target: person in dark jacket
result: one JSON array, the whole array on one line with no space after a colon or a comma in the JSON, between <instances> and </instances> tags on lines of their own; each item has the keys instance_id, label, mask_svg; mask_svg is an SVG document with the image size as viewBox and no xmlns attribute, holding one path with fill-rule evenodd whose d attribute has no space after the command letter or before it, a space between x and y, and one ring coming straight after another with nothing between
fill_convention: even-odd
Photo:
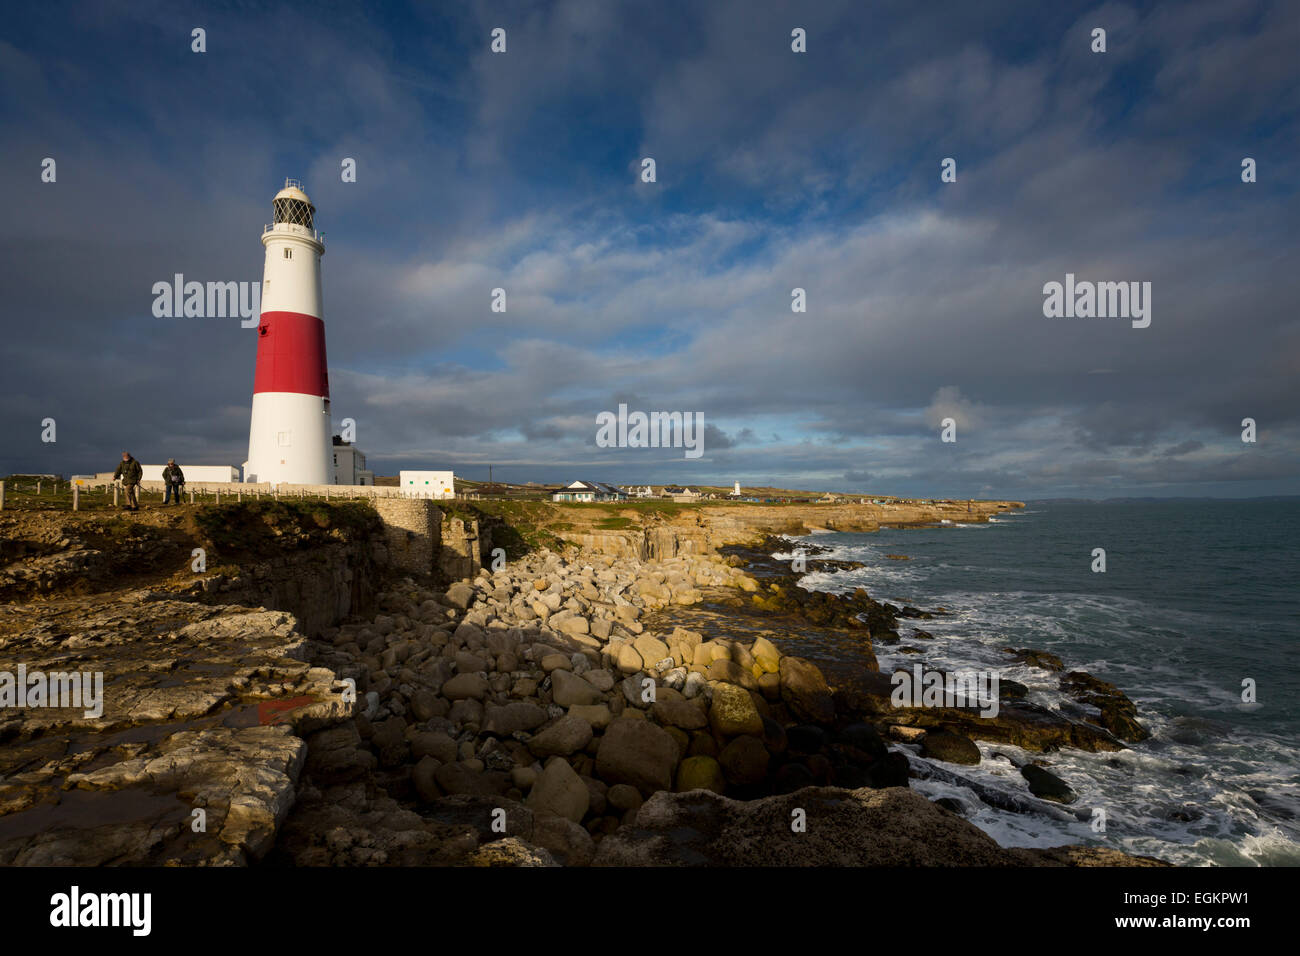
<instances>
[{"instance_id":1,"label":"person in dark jacket","mask_svg":"<svg viewBox=\"0 0 1300 956\"><path fill-rule=\"evenodd\" d=\"M162 479L165 484L165 496L164 505L171 503L180 504L182 489L185 479L181 469L175 462L175 458L169 458L167 463L162 472Z\"/></svg>"},{"instance_id":2,"label":"person in dark jacket","mask_svg":"<svg viewBox=\"0 0 1300 956\"><path fill-rule=\"evenodd\" d=\"M142 465L128 453L124 451L121 462L114 473L114 480L121 479L125 490L125 507L129 510L139 510L138 497L138 487L142 477Z\"/></svg>"}]
</instances>

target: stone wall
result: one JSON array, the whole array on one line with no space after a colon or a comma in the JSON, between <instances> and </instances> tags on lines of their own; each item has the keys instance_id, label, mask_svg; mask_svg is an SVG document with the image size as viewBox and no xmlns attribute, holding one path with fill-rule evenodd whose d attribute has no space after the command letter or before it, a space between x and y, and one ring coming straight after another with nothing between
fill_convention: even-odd
<instances>
[{"instance_id":1,"label":"stone wall","mask_svg":"<svg viewBox=\"0 0 1300 956\"><path fill-rule=\"evenodd\" d=\"M358 540L286 554L249 564L235 565L239 572L232 576L219 573L208 576L199 584L197 597L204 604L235 604L286 611L296 617L303 633L312 637L352 615L370 613L379 586L378 559L385 557L372 541Z\"/></svg>"},{"instance_id":2,"label":"stone wall","mask_svg":"<svg viewBox=\"0 0 1300 956\"><path fill-rule=\"evenodd\" d=\"M420 575L433 575L443 548L443 514L433 501L428 499L376 497L372 502L383 523L388 564L393 568Z\"/></svg>"},{"instance_id":3,"label":"stone wall","mask_svg":"<svg viewBox=\"0 0 1300 956\"><path fill-rule=\"evenodd\" d=\"M473 578L482 566L482 555L488 536L481 532L477 519L465 520L444 514L435 501L428 499L378 497L372 502L384 525L388 565L394 569L423 576L435 574L448 582Z\"/></svg>"},{"instance_id":4,"label":"stone wall","mask_svg":"<svg viewBox=\"0 0 1300 956\"><path fill-rule=\"evenodd\" d=\"M482 542L477 519L468 521L452 517L443 523L441 531L441 546L438 559L439 569L444 577L450 581L472 578L482 566Z\"/></svg>"}]
</instances>

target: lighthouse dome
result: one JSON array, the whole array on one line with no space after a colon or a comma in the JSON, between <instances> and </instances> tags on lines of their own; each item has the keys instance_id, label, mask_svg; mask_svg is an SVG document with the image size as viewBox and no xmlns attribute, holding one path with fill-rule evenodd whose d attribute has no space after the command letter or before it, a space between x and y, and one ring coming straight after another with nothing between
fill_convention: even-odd
<instances>
[{"instance_id":1,"label":"lighthouse dome","mask_svg":"<svg viewBox=\"0 0 1300 956\"><path fill-rule=\"evenodd\" d=\"M304 226L309 229L314 229L314 216L315 208L298 180L287 179L284 188L277 193L273 200L274 220L276 224L285 223Z\"/></svg>"}]
</instances>

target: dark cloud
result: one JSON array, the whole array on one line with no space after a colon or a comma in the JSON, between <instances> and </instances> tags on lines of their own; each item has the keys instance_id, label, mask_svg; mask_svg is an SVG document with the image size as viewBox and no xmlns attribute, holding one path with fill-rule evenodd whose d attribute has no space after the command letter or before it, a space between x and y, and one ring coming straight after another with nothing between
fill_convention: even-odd
<instances>
[{"instance_id":1,"label":"dark cloud","mask_svg":"<svg viewBox=\"0 0 1300 956\"><path fill-rule=\"evenodd\" d=\"M1167 448L1160 453L1165 457L1175 457L1188 454L1203 449L1205 446L1203 442L1196 440L1188 440L1177 445Z\"/></svg>"},{"instance_id":2,"label":"dark cloud","mask_svg":"<svg viewBox=\"0 0 1300 956\"><path fill-rule=\"evenodd\" d=\"M799 12L810 52L789 53L790 8L752 1L634 6L576 1L333 10L214 11L205 56L188 53L189 17L159 5L107 5L69 16L34 7L13 12L0 48L0 83L23 94L0 104L0 295L6 387L0 394L1 468L77 472L107 468L126 444L146 459L238 463L245 458L255 334L229 319L154 320L150 286L179 272L201 281L259 280L269 197L285 175L306 177L328 240L323 275L334 418L354 417L360 443L381 471L422 464L520 479L762 484L942 495L1258 494L1300 491L1300 321L1296 320L1300 81L1290 60L1300 8L1282 0L1102 5L1092 9L995 1L932 12L829 0ZM595 416L624 402L631 409L701 411L707 420L703 460L686 460L677 449L597 449ZM1152 282L1151 327L1116 320L1044 318L1042 285L1066 276ZM633 174L645 155L657 158L660 183L643 189ZM508 25L509 54L488 53L487 30ZM1107 25L1108 53L1087 51L1092 23ZM1260 182L1240 183L1242 156L1259 160ZM957 158L958 182L939 184L939 159ZM43 156L58 158L58 183L38 182ZM1259 444L1240 442L1241 418L1259 421ZM340 182L341 157L357 158L358 182ZM39 441L43 418L58 420L58 443ZM791 288L807 290L808 312L790 312ZM508 290L507 313L488 308L495 287ZM283 70L285 36L293 36L295 69ZM943 419L956 421L957 442L939 440Z\"/></svg>"}]
</instances>

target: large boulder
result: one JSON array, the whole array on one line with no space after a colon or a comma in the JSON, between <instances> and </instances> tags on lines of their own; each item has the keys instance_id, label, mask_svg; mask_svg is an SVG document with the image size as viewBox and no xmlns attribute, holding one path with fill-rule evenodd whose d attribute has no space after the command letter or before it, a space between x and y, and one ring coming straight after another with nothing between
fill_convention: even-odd
<instances>
[{"instance_id":1,"label":"large boulder","mask_svg":"<svg viewBox=\"0 0 1300 956\"><path fill-rule=\"evenodd\" d=\"M600 704L586 705L575 704L569 710L569 714L584 719L592 726L593 730L602 730L606 728L613 718L612 713L608 705L601 703Z\"/></svg>"},{"instance_id":2,"label":"large boulder","mask_svg":"<svg viewBox=\"0 0 1300 956\"><path fill-rule=\"evenodd\" d=\"M593 729L590 723L581 717L570 714L561 718L532 737L528 742L527 746L534 755L540 757L571 754L584 748L593 738Z\"/></svg>"},{"instance_id":3,"label":"large boulder","mask_svg":"<svg viewBox=\"0 0 1300 956\"><path fill-rule=\"evenodd\" d=\"M1011 656L1014 660L1030 666L1055 672L1064 671L1064 665L1060 657L1046 651L1030 649L1018 649L1004 648L1002 652Z\"/></svg>"},{"instance_id":4,"label":"large boulder","mask_svg":"<svg viewBox=\"0 0 1300 956\"><path fill-rule=\"evenodd\" d=\"M609 784L626 783L645 793L671 789L674 771L678 758L678 746L670 734L656 724L643 719L621 718L613 721L601 739L596 759L596 774Z\"/></svg>"},{"instance_id":5,"label":"large boulder","mask_svg":"<svg viewBox=\"0 0 1300 956\"><path fill-rule=\"evenodd\" d=\"M387 768L397 767L407 759L408 743L405 737L406 723L401 717L393 717L374 725L370 743L378 758L380 765Z\"/></svg>"},{"instance_id":6,"label":"large boulder","mask_svg":"<svg viewBox=\"0 0 1300 956\"><path fill-rule=\"evenodd\" d=\"M1020 769L1022 776L1027 780L1031 793L1042 799L1065 804L1073 803L1077 798L1074 790L1058 776L1044 768L1031 764L1025 764Z\"/></svg>"},{"instance_id":7,"label":"large boulder","mask_svg":"<svg viewBox=\"0 0 1300 956\"><path fill-rule=\"evenodd\" d=\"M553 617L549 623L555 629L572 636L589 634L589 623L586 618L578 615L574 615L557 620Z\"/></svg>"},{"instance_id":8,"label":"large boulder","mask_svg":"<svg viewBox=\"0 0 1300 956\"><path fill-rule=\"evenodd\" d=\"M463 673L452 677L442 685L441 695L449 700L472 699L480 700L487 694L488 690L487 680L475 673Z\"/></svg>"},{"instance_id":9,"label":"large boulder","mask_svg":"<svg viewBox=\"0 0 1300 956\"><path fill-rule=\"evenodd\" d=\"M866 723L855 723L845 727L836 736L838 742L849 747L870 761L878 760L884 757L888 751L887 745L873 725Z\"/></svg>"},{"instance_id":10,"label":"large boulder","mask_svg":"<svg viewBox=\"0 0 1300 956\"><path fill-rule=\"evenodd\" d=\"M749 651L763 672L775 674L779 672L780 654L776 647L767 639L760 636L754 642Z\"/></svg>"},{"instance_id":11,"label":"large boulder","mask_svg":"<svg viewBox=\"0 0 1300 956\"><path fill-rule=\"evenodd\" d=\"M736 685L724 683L713 684L713 697L708 719L714 732L722 736L734 736L748 734L762 735L763 731L762 718L754 704L749 692Z\"/></svg>"},{"instance_id":12,"label":"large boulder","mask_svg":"<svg viewBox=\"0 0 1300 956\"><path fill-rule=\"evenodd\" d=\"M633 674L641 671L644 665L641 655L633 645L625 642L619 645L614 653L614 664L623 674Z\"/></svg>"},{"instance_id":13,"label":"large boulder","mask_svg":"<svg viewBox=\"0 0 1300 956\"><path fill-rule=\"evenodd\" d=\"M439 714L438 696L429 690L422 688L415 691L410 700L410 712L417 722L424 722Z\"/></svg>"},{"instance_id":14,"label":"large boulder","mask_svg":"<svg viewBox=\"0 0 1300 956\"><path fill-rule=\"evenodd\" d=\"M657 638L649 635L642 635L634 640L633 645L637 650L646 666L653 666L662 660L671 656L668 646Z\"/></svg>"},{"instance_id":15,"label":"large boulder","mask_svg":"<svg viewBox=\"0 0 1300 956\"><path fill-rule=\"evenodd\" d=\"M830 690L820 670L812 663L797 657L787 656L780 659L781 699L797 719L824 725L833 724L835 717L835 708Z\"/></svg>"},{"instance_id":16,"label":"large boulder","mask_svg":"<svg viewBox=\"0 0 1300 956\"><path fill-rule=\"evenodd\" d=\"M474 589L469 585L463 582L457 582L449 587L446 593L446 602L457 609L466 610L473 601L475 594Z\"/></svg>"},{"instance_id":17,"label":"large boulder","mask_svg":"<svg viewBox=\"0 0 1300 956\"><path fill-rule=\"evenodd\" d=\"M485 713L482 733L495 735L499 737L508 737L518 732L531 731L545 723L549 718L545 710L536 704L524 701L499 705L488 703L485 707Z\"/></svg>"},{"instance_id":18,"label":"large boulder","mask_svg":"<svg viewBox=\"0 0 1300 956\"><path fill-rule=\"evenodd\" d=\"M617 866L881 866L1014 866L1023 862L972 824L943 810L916 793L903 788L846 790L837 788L805 788L796 792L741 803L702 789L684 793L656 793L641 806L632 826L625 826L599 843L594 865ZM790 824L797 809L808 822L806 831L795 831Z\"/></svg>"},{"instance_id":19,"label":"large boulder","mask_svg":"<svg viewBox=\"0 0 1300 956\"><path fill-rule=\"evenodd\" d=\"M728 782L737 785L750 785L762 782L766 776L770 757L763 743L759 738L746 735L733 739L723 749L718 758L718 762Z\"/></svg>"},{"instance_id":20,"label":"large boulder","mask_svg":"<svg viewBox=\"0 0 1300 956\"><path fill-rule=\"evenodd\" d=\"M477 673L487 670L487 663L481 656L465 651L455 653L454 660L458 673Z\"/></svg>"},{"instance_id":21,"label":"large boulder","mask_svg":"<svg viewBox=\"0 0 1300 956\"><path fill-rule=\"evenodd\" d=\"M434 774L434 779L438 787L446 794L468 794L478 796L503 795L509 787L510 783L508 774L495 772L486 773L468 766L463 762L445 764L437 768Z\"/></svg>"},{"instance_id":22,"label":"large boulder","mask_svg":"<svg viewBox=\"0 0 1300 956\"><path fill-rule=\"evenodd\" d=\"M764 715L763 720L764 729L763 736L763 743L768 752L772 755L782 755L788 750L788 740L784 729L778 721Z\"/></svg>"},{"instance_id":23,"label":"large boulder","mask_svg":"<svg viewBox=\"0 0 1300 956\"><path fill-rule=\"evenodd\" d=\"M667 644L681 646L684 660L688 663L694 660L694 650L703 640L699 633L680 627L675 627L668 639Z\"/></svg>"},{"instance_id":24,"label":"large boulder","mask_svg":"<svg viewBox=\"0 0 1300 956\"><path fill-rule=\"evenodd\" d=\"M458 756L458 745L450 736L440 731L426 731L413 734L410 739L411 754L417 759L426 756L432 756L442 763L454 762Z\"/></svg>"},{"instance_id":25,"label":"large boulder","mask_svg":"<svg viewBox=\"0 0 1300 956\"><path fill-rule=\"evenodd\" d=\"M618 784L608 788L606 795L608 806L616 811L623 812L639 808L644 800L636 788L626 784Z\"/></svg>"},{"instance_id":26,"label":"large boulder","mask_svg":"<svg viewBox=\"0 0 1300 956\"><path fill-rule=\"evenodd\" d=\"M921 756L931 759L960 764L975 765L980 762L981 756L977 745L970 738L959 734L938 731L925 734L921 744Z\"/></svg>"},{"instance_id":27,"label":"large boulder","mask_svg":"<svg viewBox=\"0 0 1300 956\"><path fill-rule=\"evenodd\" d=\"M581 778L564 759L558 757L549 761L535 782L524 804L535 812L555 814L577 823L581 822L589 807L590 794L586 785Z\"/></svg>"},{"instance_id":28,"label":"large boulder","mask_svg":"<svg viewBox=\"0 0 1300 956\"><path fill-rule=\"evenodd\" d=\"M416 765L412 772L412 782L421 801L430 802L442 796L442 791L437 787L435 774L441 764L435 758L428 756L423 756Z\"/></svg>"},{"instance_id":29,"label":"large boulder","mask_svg":"<svg viewBox=\"0 0 1300 956\"><path fill-rule=\"evenodd\" d=\"M708 680L733 684L740 686L748 690L759 691L759 684L752 671L737 662L727 659L717 659L710 664L706 673Z\"/></svg>"},{"instance_id":30,"label":"large boulder","mask_svg":"<svg viewBox=\"0 0 1300 956\"><path fill-rule=\"evenodd\" d=\"M666 688L660 688L655 703L651 706L651 710L657 720L662 724L676 727L687 731L701 729L708 726L709 721L705 712L701 707Z\"/></svg>"},{"instance_id":31,"label":"large boulder","mask_svg":"<svg viewBox=\"0 0 1300 956\"><path fill-rule=\"evenodd\" d=\"M560 865L545 848L533 846L515 837L508 837L483 844L466 856L462 865L474 867L554 867Z\"/></svg>"},{"instance_id":32,"label":"large boulder","mask_svg":"<svg viewBox=\"0 0 1300 956\"><path fill-rule=\"evenodd\" d=\"M1150 736L1149 732L1138 723L1136 705L1116 686L1082 671L1072 671L1060 679L1060 691L1080 702L1095 707L1099 710L1098 724L1120 739L1132 742L1141 742Z\"/></svg>"},{"instance_id":33,"label":"large boulder","mask_svg":"<svg viewBox=\"0 0 1300 956\"><path fill-rule=\"evenodd\" d=\"M680 763L677 773L676 789L681 792L696 789L706 789L721 794L725 792L726 782L722 768L717 760L709 756L698 755L688 757Z\"/></svg>"},{"instance_id":34,"label":"large boulder","mask_svg":"<svg viewBox=\"0 0 1300 956\"><path fill-rule=\"evenodd\" d=\"M577 705L589 705L601 703L604 697L599 690L585 679L566 670L556 670L551 673L552 687L552 695L554 702L560 706L567 708Z\"/></svg>"},{"instance_id":35,"label":"large boulder","mask_svg":"<svg viewBox=\"0 0 1300 956\"><path fill-rule=\"evenodd\" d=\"M564 866L588 866L595 854L595 844L590 834L574 820L549 813L538 813L535 817L530 841L533 845L548 850L555 860Z\"/></svg>"},{"instance_id":36,"label":"large boulder","mask_svg":"<svg viewBox=\"0 0 1300 956\"><path fill-rule=\"evenodd\" d=\"M730 659L730 651L728 647L720 642L714 641L707 641L696 645L692 660L695 666L706 668L716 659Z\"/></svg>"},{"instance_id":37,"label":"large boulder","mask_svg":"<svg viewBox=\"0 0 1300 956\"><path fill-rule=\"evenodd\" d=\"M793 792L815 784L815 778L809 769L801 763L791 762L783 765L777 769L773 781L773 788L775 792L784 794Z\"/></svg>"}]
</instances>

